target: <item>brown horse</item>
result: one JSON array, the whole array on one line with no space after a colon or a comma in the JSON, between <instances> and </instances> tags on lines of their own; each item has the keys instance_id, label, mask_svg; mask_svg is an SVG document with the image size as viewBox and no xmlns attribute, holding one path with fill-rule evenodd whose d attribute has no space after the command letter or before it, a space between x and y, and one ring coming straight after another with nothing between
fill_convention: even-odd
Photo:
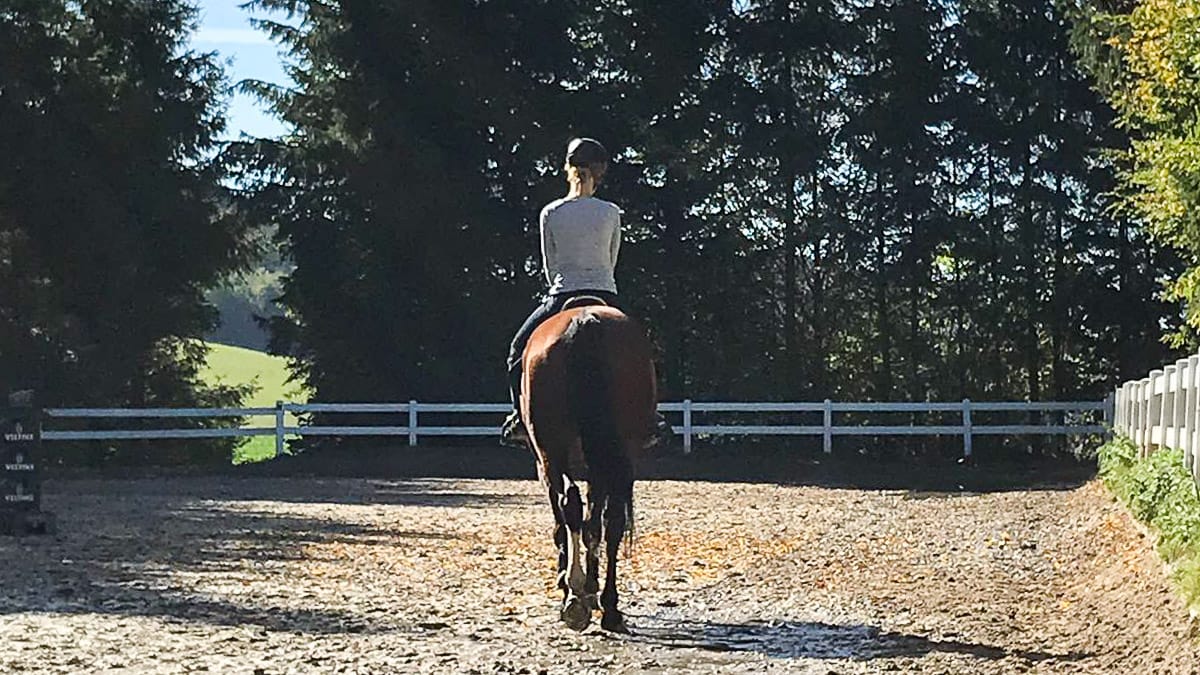
<instances>
[{"instance_id":1,"label":"brown horse","mask_svg":"<svg viewBox=\"0 0 1200 675\"><path fill-rule=\"evenodd\" d=\"M601 627L609 631L628 632L623 616L617 607L616 570L620 542L633 525L634 458L653 430L657 394L651 346L643 328L619 310L606 306L571 307L549 318L533 334L524 353L524 383L520 411L529 432L542 481L547 486L556 524L554 537L558 552L558 584L564 594L560 617L571 629L582 630L590 623L592 609L602 609ZM602 532L607 554L605 585L597 608L599 557ZM587 481L586 512L578 483ZM581 538L586 559L586 572L581 565Z\"/></svg>"}]
</instances>

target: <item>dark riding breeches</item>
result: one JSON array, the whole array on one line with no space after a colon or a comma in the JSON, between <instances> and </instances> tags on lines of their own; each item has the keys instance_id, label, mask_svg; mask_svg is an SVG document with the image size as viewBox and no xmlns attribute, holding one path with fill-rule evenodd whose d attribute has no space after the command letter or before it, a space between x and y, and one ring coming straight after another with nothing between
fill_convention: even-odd
<instances>
[{"instance_id":1,"label":"dark riding breeches","mask_svg":"<svg viewBox=\"0 0 1200 675\"><path fill-rule=\"evenodd\" d=\"M507 362L510 389L513 405L517 405L521 389L523 352L528 341L537 327L547 319L561 310L569 299L581 296L594 296L603 300L609 305L620 309L617 303L617 295L607 291L580 290L547 296L543 302L532 312L518 331L511 344Z\"/></svg>"}]
</instances>

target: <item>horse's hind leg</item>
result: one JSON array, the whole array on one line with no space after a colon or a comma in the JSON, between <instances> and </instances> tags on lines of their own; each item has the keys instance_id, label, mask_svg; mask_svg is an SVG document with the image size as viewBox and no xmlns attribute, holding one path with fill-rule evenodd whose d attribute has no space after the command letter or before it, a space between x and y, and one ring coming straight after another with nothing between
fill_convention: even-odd
<instances>
[{"instance_id":1,"label":"horse's hind leg","mask_svg":"<svg viewBox=\"0 0 1200 675\"><path fill-rule=\"evenodd\" d=\"M550 497L555 518L554 539L557 556L557 569L556 584L563 592L565 599L569 591L566 573L568 561L567 536L567 528L557 505L558 498L552 491Z\"/></svg>"},{"instance_id":2,"label":"horse's hind leg","mask_svg":"<svg viewBox=\"0 0 1200 675\"><path fill-rule=\"evenodd\" d=\"M600 553L600 547L602 543L602 517L607 494L597 487L597 483L593 481L589 483L588 498L588 515L583 527L583 540L586 558L586 579L584 587L585 594L584 598L590 608L595 610L600 608L597 596L600 590L598 577L599 573Z\"/></svg>"},{"instance_id":3,"label":"horse's hind leg","mask_svg":"<svg viewBox=\"0 0 1200 675\"><path fill-rule=\"evenodd\" d=\"M617 562L620 545L627 527L627 516L632 499L632 481L616 489L608 497L604 515L604 531L607 559L605 586L601 596L602 616L601 627L606 630L623 633L629 632L622 614L618 609L618 594L616 586Z\"/></svg>"},{"instance_id":4,"label":"horse's hind leg","mask_svg":"<svg viewBox=\"0 0 1200 675\"><path fill-rule=\"evenodd\" d=\"M552 481L551 494L556 512L566 529L561 539L565 545L565 557L561 548L559 558L560 567L559 585L564 588L564 598L560 619L574 630L583 630L591 622L591 608L584 599L586 576L580 559L582 530L584 526L583 504L578 486L565 476L561 476L559 480ZM556 541L561 540L556 529Z\"/></svg>"}]
</instances>

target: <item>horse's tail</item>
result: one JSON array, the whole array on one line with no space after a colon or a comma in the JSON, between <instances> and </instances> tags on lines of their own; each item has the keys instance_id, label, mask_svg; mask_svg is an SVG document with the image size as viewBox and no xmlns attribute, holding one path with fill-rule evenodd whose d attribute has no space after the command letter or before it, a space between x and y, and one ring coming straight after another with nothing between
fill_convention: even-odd
<instances>
[{"instance_id":1,"label":"horse's tail","mask_svg":"<svg viewBox=\"0 0 1200 675\"><path fill-rule=\"evenodd\" d=\"M593 489L599 489L606 497L606 522L612 518L611 510L618 509L624 514L626 543L631 550L634 530L633 463L618 432L611 371L605 350L606 322L593 313L585 310L574 317L564 336L568 338L570 346L567 365L572 409L579 429L584 458L588 466L588 480Z\"/></svg>"}]
</instances>

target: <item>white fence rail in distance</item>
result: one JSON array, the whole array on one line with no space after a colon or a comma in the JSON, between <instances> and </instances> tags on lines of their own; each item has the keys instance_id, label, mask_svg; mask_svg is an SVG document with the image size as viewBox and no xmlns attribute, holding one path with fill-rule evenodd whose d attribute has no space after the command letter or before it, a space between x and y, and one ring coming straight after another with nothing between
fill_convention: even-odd
<instances>
[{"instance_id":1,"label":"white fence rail in distance","mask_svg":"<svg viewBox=\"0 0 1200 675\"><path fill-rule=\"evenodd\" d=\"M972 456L973 437L984 435L1080 435L1108 433L1113 420L1112 398L1104 401L1051 402L834 402L828 399L822 402L697 402L689 400L659 404L659 411L681 415L682 423L672 427L682 438L685 453L690 453L696 436L822 435L824 452L832 453L833 436L962 435L964 457ZM44 411L47 419L117 419L255 417L272 417L273 425L231 428L104 430L44 430L42 439L51 441L215 438L274 436L276 455L283 454L286 438L293 436L407 436L409 446L416 446L421 436L499 436L499 423L486 425L452 425L420 426L420 414L503 414L512 408L506 403L420 403L414 400L406 403L278 403L272 408L204 408L188 409L52 408ZM892 425L834 424L834 413L957 413L958 424ZM287 414L327 413L392 414L405 416L403 425L350 426L285 424ZM726 413L821 413L821 424L755 424L721 423L696 424L696 416ZM1057 413L1063 413L1064 423L1016 424L977 424L972 414L996 412ZM1083 423L1077 419L1100 413L1102 423Z\"/></svg>"}]
</instances>

